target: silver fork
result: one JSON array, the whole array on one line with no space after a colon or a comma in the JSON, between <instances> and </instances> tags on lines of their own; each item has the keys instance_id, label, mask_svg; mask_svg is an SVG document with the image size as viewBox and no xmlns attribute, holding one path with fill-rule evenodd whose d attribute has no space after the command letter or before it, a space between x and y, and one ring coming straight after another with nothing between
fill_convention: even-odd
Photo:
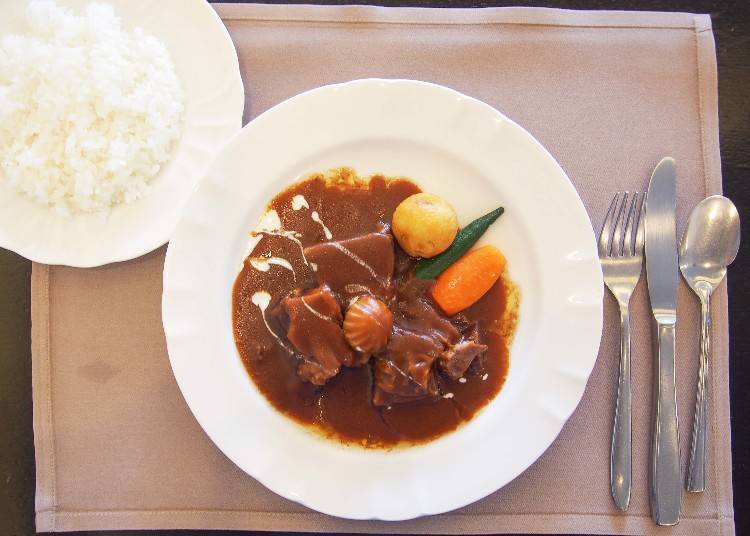
<instances>
[{"instance_id":1,"label":"silver fork","mask_svg":"<svg viewBox=\"0 0 750 536\"><path fill-rule=\"evenodd\" d=\"M617 397L614 419L611 454L611 491L616 506L623 511L628 509L631 491L631 378L629 300L641 274L643 261L645 208L645 193L634 192L631 198L628 192L616 193L608 210L600 236L598 249L603 271L604 282L619 303L621 323L621 350Z\"/></svg>"}]
</instances>

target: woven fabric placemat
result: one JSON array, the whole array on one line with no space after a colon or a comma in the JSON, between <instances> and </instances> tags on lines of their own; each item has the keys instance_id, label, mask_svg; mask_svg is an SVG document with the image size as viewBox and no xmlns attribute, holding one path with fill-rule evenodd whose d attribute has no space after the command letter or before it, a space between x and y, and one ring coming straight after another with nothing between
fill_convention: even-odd
<instances>
[{"instance_id":1,"label":"woven fabric placemat","mask_svg":"<svg viewBox=\"0 0 750 536\"><path fill-rule=\"evenodd\" d=\"M138 259L90 270L34 265L32 287L33 396L37 478L36 517L38 531L143 528L183 528L404 533L494 533L733 534L729 408L727 298L725 285L715 293L710 394L708 490L684 496L682 522L673 529L656 529L651 521L648 499L648 470L652 398L652 361L650 316L644 276L631 302L633 349L633 496L627 515L616 510L609 494L609 450L619 351L618 314L614 300L606 296L604 331L598 360L581 404L547 452L516 480L487 498L453 513L398 523L348 521L321 515L274 495L227 460L197 425L177 388L168 362L160 314L161 284L164 248ZM238 50L247 96L245 121L299 92L324 84L366 77L411 78L441 83L495 106L538 138L568 172L598 231L613 192L645 188L654 165L667 154L678 161L678 233L683 230L689 211L701 198L721 191L714 42L708 16L675 13L589 12L516 8L469 10L261 5L217 5ZM684 466L693 416L698 340L698 306L688 287L681 282L678 297L677 358L679 415Z\"/></svg>"}]
</instances>

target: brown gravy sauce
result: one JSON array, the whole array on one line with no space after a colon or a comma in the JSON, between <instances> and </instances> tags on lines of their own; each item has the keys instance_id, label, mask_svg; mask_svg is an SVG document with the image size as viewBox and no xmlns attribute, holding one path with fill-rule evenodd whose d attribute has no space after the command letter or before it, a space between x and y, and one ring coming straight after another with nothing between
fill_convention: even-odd
<instances>
[{"instance_id":1,"label":"brown gravy sauce","mask_svg":"<svg viewBox=\"0 0 750 536\"><path fill-rule=\"evenodd\" d=\"M442 374L437 374L442 397L382 407L372 405L373 363L357 368L343 367L340 373L321 387L302 380L296 372L297 360L281 346L285 344L283 334L276 337L269 331L258 303L259 296L271 299L265 311L270 311L295 288L316 287L313 267L306 263L301 248L332 239L339 240L377 231L383 223L390 224L394 210L403 199L422 190L410 180L375 175L366 180L359 179L348 167L322 174L314 174L278 194L268 205L268 211L275 211L285 234L261 234L235 281L233 292L233 331L239 354L251 378L269 402L280 412L330 438L367 447L385 448L428 441L450 432L469 420L499 392L505 380L509 364L509 347L517 320L518 294L512 282L505 275L475 304L463 312L468 319L477 322L481 339L489 347L484 355L476 359L462 379L453 380ZM397 263L414 263L395 242Z\"/></svg>"}]
</instances>

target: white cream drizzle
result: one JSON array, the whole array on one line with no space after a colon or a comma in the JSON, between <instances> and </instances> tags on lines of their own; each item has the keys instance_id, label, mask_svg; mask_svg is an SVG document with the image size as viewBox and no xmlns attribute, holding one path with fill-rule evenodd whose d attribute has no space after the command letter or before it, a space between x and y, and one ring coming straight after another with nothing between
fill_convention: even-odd
<instances>
[{"instance_id":1,"label":"white cream drizzle","mask_svg":"<svg viewBox=\"0 0 750 536\"><path fill-rule=\"evenodd\" d=\"M253 251L262 238L263 234L282 236L292 240L302 235L294 231L283 231L281 221L278 214L275 210L271 209L264 213L255 227L250 233L250 240L243 258L243 263L239 266L240 271L244 265L244 261ZM297 239L296 241L302 250L301 242ZM307 263L303 253L303 260Z\"/></svg>"},{"instance_id":2,"label":"white cream drizzle","mask_svg":"<svg viewBox=\"0 0 750 536\"><path fill-rule=\"evenodd\" d=\"M382 285L385 286L379 279L377 274L373 268L368 264L360 257L348 249L337 242L332 242L330 245L340 251L346 255L355 262L367 270L372 277L374 279Z\"/></svg>"},{"instance_id":3,"label":"white cream drizzle","mask_svg":"<svg viewBox=\"0 0 750 536\"><path fill-rule=\"evenodd\" d=\"M328 316L324 315L315 309L313 308L305 301L304 296L300 298L304 306L313 314L319 318L325 321L335 322L334 321L334 319Z\"/></svg>"},{"instance_id":4,"label":"white cream drizzle","mask_svg":"<svg viewBox=\"0 0 750 536\"><path fill-rule=\"evenodd\" d=\"M253 294L251 298L252 303L260 309L262 318L266 327L269 332L277 341L280 345L288 351L292 351L284 342L270 327L266 319L265 313L271 301L271 296L268 292L262 291L258 291Z\"/></svg>"},{"instance_id":5,"label":"white cream drizzle","mask_svg":"<svg viewBox=\"0 0 750 536\"><path fill-rule=\"evenodd\" d=\"M369 293L370 289L363 285L355 283L351 283L344 286L344 290L348 293L353 294L359 292L365 293Z\"/></svg>"},{"instance_id":6,"label":"white cream drizzle","mask_svg":"<svg viewBox=\"0 0 750 536\"><path fill-rule=\"evenodd\" d=\"M250 236L250 238L245 254L244 254L242 263L240 265L240 271L244 267L245 261L252 253L257 245L260 241L262 237L261 234L255 234L255 231L253 231Z\"/></svg>"},{"instance_id":7,"label":"white cream drizzle","mask_svg":"<svg viewBox=\"0 0 750 536\"><path fill-rule=\"evenodd\" d=\"M292 199L292 209L297 211L303 208L309 209L309 205L306 199L303 195L297 194Z\"/></svg>"},{"instance_id":8,"label":"white cream drizzle","mask_svg":"<svg viewBox=\"0 0 750 536\"><path fill-rule=\"evenodd\" d=\"M393 369L394 369L405 378L409 381L422 388L422 385L410 375L408 374L399 367L391 360L387 361Z\"/></svg>"},{"instance_id":9,"label":"white cream drizzle","mask_svg":"<svg viewBox=\"0 0 750 536\"><path fill-rule=\"evenodd\" d=\"M254 230L255 233L258 233L266 231L278 231L282 228L280 219L277 212L273 209L266 212L262 215L260 220Z\"/></svg>"},{"instance_id":10,"label":"white cream drizzle","mask_svg":"<svg viewBox=\"0 0 750 536\"><path fill-rule=\"evenodd\" d=\"M271 300L271 295L267 292L263 291L259 291L252 294L251 300L254 305L258 306L262 313L266 313L265 312Z\"/></svg>"},{"instance_id":11,"label":"white cream drizzle","mask_svg":"<svg viewBox=\"0 0 750 536\"><path fill-rule=\"evenodd\" d=\"M311 216L312 220L320 224L324 232L324 234L327 240L331 240L333 236L331 232L325 224L321 219L319 213L316 211L312 211Z\"/></svg>"},{"instance_id":12,"label":"white cream drizzle","mask_svg":"<svg viewBox=\"0 0 750 536\"><path fill-rule=\"evenodd\" d=\"M311 262L310 261L309 265L313 271L317 272L318 268L318 267L317 263Z\"/></svg>"},{"instance_id":13,"label":"white cream drizzle","mask_svg":"<svg viewBox=\"0 0 750 536\"><path fill-rule=\"evenodd\" d=\"M294 269L290 262L283 258L277 257L255 257L250 259L250 263L257 271L268 272L270 269L271 265L275 265L280 266L292 272L293 276L296 282L296 274Z\"/></svg>"},{"instance_id":14,"label":"white cream drizzle","mask_svg":"<svg viewBox=\"0 0 750 536\"><path fill-rule=\"evenodd\" d=\"M304 263L309 266L309 264L304 253L304 249L298 237L302 236L299 232L291 230L285 231L268 231L265 230L261 231L253 231L253 239L257 238L261 234L280 236L288 239L295 242L298 246ZM252 247L253 249L259 240L259 237L253 245Z\"/></svg>"}]
</instances>

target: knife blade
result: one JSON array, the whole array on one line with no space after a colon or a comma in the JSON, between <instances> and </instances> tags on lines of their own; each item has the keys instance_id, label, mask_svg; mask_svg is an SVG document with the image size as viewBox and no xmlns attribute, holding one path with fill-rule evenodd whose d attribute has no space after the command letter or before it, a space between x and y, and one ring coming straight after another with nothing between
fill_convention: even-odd
<instances>
[{"instance_id":1,"label":"knife blade","mask_svg":"<svg viewBox=\"0 0 750 536\"><path fill-rule=\"evenodd\" d=\"M677 525L680 516L681 488L679 454L679 439L675 382L675 347L676 297L678 278L678 256L675 219L676 199L676 168L674 159L666 156L654 169L649 185L647 197L645 229L645 249L648 290L656 327L654 409L651 454L651 480L650 493L652 516L657 525Z\"/></svg>"}]
</instances>

